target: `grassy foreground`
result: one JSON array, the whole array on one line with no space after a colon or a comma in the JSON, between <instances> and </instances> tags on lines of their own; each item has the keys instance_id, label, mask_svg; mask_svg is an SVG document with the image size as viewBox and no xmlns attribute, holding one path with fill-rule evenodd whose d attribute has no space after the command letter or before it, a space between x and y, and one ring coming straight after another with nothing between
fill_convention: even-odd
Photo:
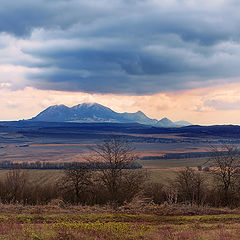
<instances>
[{"instance_id":1,"label":"grassy foreground","mask_svg":"<svg viewBox=\"0 0 240 240\"><path fill-rule=\"evenodd\" d=\"M55 213L20 213L12 213L8 214L1 211L0 218L0 239L23 240L27 239L38 240L42 239L53 240L100 239L107 239L111 240L116 239L134 239L185 240L190 239L198 240L202 239L213 240L240 239L240 215L235 213L212 215L186 216L188 215L172 216L137 213L133 214L121 212L97 213L92 214L85 211L81 213L81 209L78 209L77 213L68 213L75 209L72 209L65 212Z\"/></svg>"}]
</instances>

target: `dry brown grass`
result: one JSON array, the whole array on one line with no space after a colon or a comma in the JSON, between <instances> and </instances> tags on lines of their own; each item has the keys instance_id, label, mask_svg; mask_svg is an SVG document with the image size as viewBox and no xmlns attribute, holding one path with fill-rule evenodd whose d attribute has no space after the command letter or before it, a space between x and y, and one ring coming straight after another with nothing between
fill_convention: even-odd
<instances>
[{"instance_id":1,"label":"dry brown grass","mask_svg":"<svg viewBox=\"0 0 240 240\"><path fill-rule=\"evenodd\" d=\"M0 214L109 214L107 213L116 214L147 214L157 216L196 216L205 215L240 214L240 209L216 208L209 207L205 206L190 205L184 204L163 204L159 205L154 203L148 199L143 199L136 197L129 203L127 203L122 206L113 209L111 205L102 205L104 206L96 205L92 206L84 205L73 205L64 203L61 199L56 199L52 200L49 204L45 205L33 205L11 204L0 204Z\"/></svg>"},{"instance_id":2,"label":"dry brown grass","mask_svg":"<svg viewBox=\"0 0 240 240\"><path fill-rule=\"evenodd\" d=\"M136 239L171 240L222 240L239 239L240 233L240 210L218 209L185 205L156 205L151 203L147 199L143 200L136 198L132 202L114 210L109 206L73 206L64 204L61 200L53 200L50 204L42 206L24 206L20 204L8 205L0 204L0 239L19 240L27 239L36 240L55 240L60 239L64 240L91 239L96 239L100 240L107 239L119 239L123 240L127 239L132 240Z\"/></svg>"}]
</instances>

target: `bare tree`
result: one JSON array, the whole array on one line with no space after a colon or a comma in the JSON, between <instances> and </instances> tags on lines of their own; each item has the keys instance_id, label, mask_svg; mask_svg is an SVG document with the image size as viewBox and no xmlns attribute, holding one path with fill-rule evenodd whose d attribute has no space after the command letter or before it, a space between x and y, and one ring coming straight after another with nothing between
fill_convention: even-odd
<instances>
[{"instance_id":1,"label":"bare tree","mask_svg":"<svg viewBox=\"0 0 240 240\"><path fill-rule=\"evenodd\" d=\"M182 201L186 202L190 202L191 204L196 203L196 204L200 205L204 199L204 195L205 191L204 192L205 184L204 177L198 172L197 172L190 168L186 168L183 170L178 172L174 184L177 190L178 194Z\"/></svg>"},{"instance_id":2,"label":"bare tree","mask_svg":"<svg viewBox=\"0 0 240 240\"><path fill-rule=\"evenodd\" d=\"M210 166L211 167L211 171L214 175L216 180L220 183L220 185L223 189L225 199L224 200L224 204L227 205L229 204L229 196L231 188L234 188L234 186L238 180L240 175L240 153L237 147L236 147L232 145L222 145L220 148L212 147L211 148L212 155L207 162Z\"/></svg>"},{"instance_id":3,"label":"bare tree","mask_svg":"<svg viewBox=\"0 0 240 240\"><path fill-rule=\"evenodd\" d=\"M89 192L90 188L92 185L92 171L89 165L90 164L80 163L75 163L70 166L64 170L64 176L61 180L60 182L63 193L69 197L67 198L72 198L71 201L78 204L81 202L79 201L85 202L86 200L87 193Z\"/></svg>"},{"instance_id":4,"label":"bare tree","mask_svg":"<svg viewBox=\"0 0 240 240\"><path fill-rule=\"evenodd\" d=\"M5 199L9 202L19 202L25 200L24 194L27 187L28 176L26 171L18 169L12 169L14 170L9 170L6 176L4 183L6 192L5 195Z\"/></svg>"},{"instance_id":5,"label":"bare tree","mask_svg":"<svg viewBox=\"0 0 240 240\"><path fill-rule=\"evenodd\" d=\"M135 169L137 165L136 162L138 158L134 152L134 148L127 142L116 138L110 138L109 140L105 140L103 143L90 148L91 152L87 159L98 171L99 177L106 189L109 195L109 199L111 203L117 204L121 203L125 200L130 200L139 190L146 178L146 174L138 169Z\"/></svg>"},{"instance_id":6,"label":"bare tree","mask_svg":"<svg viewBox=\"0 0 240 240\"><path fill-rule=\"evenodd\" d=\"M149 182L151 183L146 184L145 188L144 189L144 197L145 197L152 200L155 204L161 204L168 200L169 200L167 195L168 193L166 187L166 186L161 183Z\"/></svg>"}]
</instances>

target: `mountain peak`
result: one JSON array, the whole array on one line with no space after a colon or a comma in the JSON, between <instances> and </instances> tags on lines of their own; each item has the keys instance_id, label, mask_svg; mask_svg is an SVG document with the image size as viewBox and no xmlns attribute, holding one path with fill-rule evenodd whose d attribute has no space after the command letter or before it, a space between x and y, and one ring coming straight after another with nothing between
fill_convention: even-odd
<instances>
[{"instance_id":1,"label":"mountain peak","mask_svg":"<svg viewBox=\"0 0 240 240\"><path fill-rule=\"evenodd\" d=\"M72 107L72 109L77 109L85 107L85 108L88 107L89 107L93 104L87 103L80 103L82 104L78 104Z\"/></svg>"},{"instance_id":2,"label":"mountain peak","mask_svg":"<svg viewBox=\"0 0 240 240\"><path fill-rule=\"evenodd\" d=\"M177 125L167 118L165 117L163 118L157 122L156 126L161 127L176 127Z\"/></svg>"},{"instance_id":3,"label":"mountain peak","mask_svg":"<svg viewBox=\"0 0 240 240\"><path fill-rule=\"evenodd\" d=\"M79 104L79 106L90 107L96 106L100 105L100 104L93 102L84 102L86 103Z\"/></svg>"},{"instance_id":4,"label":"mountain peak","mask_svg":"<svg viewBox=\"0 0 240 240\"><path fill-rule=\"evenodd\" d=\"M66 105L62 104L58 105L54 105L47 108L55 109L66 108L68 108Z\"/></svg>"},{"instance_id":5,"label":"mountain peak","mask_svg":"<svg viewBox=\"0 0 240 240\"><path fill-rule=\"evenodd\" d=\"M158 121L167 122L172 122L172 121L165 117L160 120Z\"/></svg>"},{"instance_id":6,"label":"mountain peak","mask_svg":"<svg viewBox=\"0 0 240 240\"><path fill-rule=\"evenodd\" d=\"M146 115L141 111L140 110L135 113L141 115Z\"/></svg>"},{"instance_id":7,"label":"mountain peak","mask_svg":"<svg viewBox=\"0 0 240 240\"><path fill-rule=\"evenodd\" d=\"M93 102L86 102L84 103L83 103L73 106L72 109L76 109L83 108L87 109L88 108L102 108L109 109L109 108L97 103Z\"/></svg>"},{"instance_id":8,"label":"mountain peak","mask_svg":"<svg viewBox=\"0 0 240 240\"><path fill-rule=\"evenodd\" d=\"M36 116L31 119L31 120L44 121L48 121L52 122L53 121L66 121L66 118L67 120L69 114L70 108L62 104L58 105L54 105L49 107L40 113Z\"/></svg>"}]
</instances>

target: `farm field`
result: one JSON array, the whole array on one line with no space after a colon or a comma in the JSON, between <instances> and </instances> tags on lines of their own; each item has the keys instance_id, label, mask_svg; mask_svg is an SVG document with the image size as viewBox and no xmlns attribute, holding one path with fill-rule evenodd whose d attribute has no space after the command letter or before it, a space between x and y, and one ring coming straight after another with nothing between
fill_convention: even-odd
<instances>
[{"instance_id":1,"label":"farm field","mask_svg":"<svg viewBox=\"0 0 240 240\"><path fill-rule=\"evenodd\" d=\"M165 159L147 160L140 160L139 162L144 168L151 169L175 169L186 167L191 167L195 168L198 166L205 166L203 165L207 162L208 158L196 158L192 157L194 158L176 159Z\"/></svg>"},{"instance_id":2,"label":"farm field","mask_svg":"<svg viewBox=\"0 0 240 240\"><path fill-rule=\"evenodd\" d=\"M21 170L26 172L28 177L28 179L33 185L36 184L42 185L49 184L55 184L64 174L63 170ZM176 168L172 169L168 168L170 169L146 169L149 177L149 182L167 184L177 176L177 172L184 168ZM5 178L8 172L8 170L0 170L0 180Z\"/></svg>"},{"instance_id":3,"label":"farm field","mask_svg":"<svg viewBox=\"0 0 240 240\"><path fill-rule=\"evenodd\" d=\"M38 184L42 185L51 183L52 184L56 183L63 175L63 170L22 170L27 172L27 176L29 177L29 181L34 185L34 184ZM162 170L158 169L160 170L149 170L148 172L150 177L149 181L159 183L167 183L169 179L173 179L176 175L176 171L174 170ZM5 178L6 174L7 174L8 170L0 170L0 180L4 178Z\"/></svg>"},{"instance_id":4,"label":"farm field","mask_svg":"<svg viewBox=\"0 0 240 240\"><path fill-rule=\"evenodd\" d=\"M63 175L63 171L61 170L21 170L25 172L26 172L27 176L28 176L29 180L32 184L37 184L42 185L52 183L56 183L58 179L60 179ZM5 177L9 170L0 170L0 180L4 178Z\"/></svg>"},{"instance_id":5,"label":"farm field","mask_svg":"<svg viewBox=\"0 0 240 240\"><path fill-rule=\"evenodd\" d=\"M147 160L140 160L139 162L143 167L143 169L147 171L149 175L149 180L153 182L160 183L166 183L170 180L174 179L176 175L177 171L187 167L197 168L198 165L201 165L206 162L207 158L196 158L198 159L191 158L186 159L169 159ZM32 169L28 170L24 170L27 174L30 180L33 184L37 183L43 185L49 183L54 183L64 175L63 170L47 169ZM8 170L0 170L0 179L7 175Z\"/></svg>"},{"instance_id":6,"label":"farm field","mask_svg":"<svg viewBox=\"0 0 240 240\"><path fill-rule=\"evenodd\" d=\"M239 126L220 126L206 127L196 126L181 128L154 128L150 126L137 124L120 124L106 123L98 124L56 123L38 122L20 121L18 122L0 122L0 160L19 161L26 161L30 162L37 161L67 162L76 161L81 161L84 159L83 155L90 151L88 147L102 142L110 137L116 137L127 141L132 144L139 156L144 159L143 165L164 168L168 167L200 165L201 161L198 155L204 154L208 152L211 146L218 146L224 143L228 143L236 145L240 144L239 137ZM194 154L194 162L184 162L184 158L179 157L175 154L184 154L189 155ZM165 154L169 155L167 161L160 159L156 162L151 162L153 157L160 158Z\"/></svg>"},{"instance_id":7,"label":"farm field","mask_svg":"<svg viewBox=\"0 0 240 240\"><path fill-rule=\"evenodd\" d=\"M148 172L150 177L150 181L157 183L168 183L170 179L171 180L175 178L178 171L183 169L186 167L190 167L197 170L197 166L202 166L209 159L207 158L189 158L185 159L167 159L147 160L141 160L139 161L140 163L143 167L144 170L145 168Z\"/></svg>"},{"instance_id":8,"label":"farm field","mask_svg":"<svg viewBox=\"0 0 240 240\"><path fill-rule=\"evenodd\" d=\"M52 184L56 183L63 175L63 170L22 170L26 172L30 182L33 184L38 184L42 185L51 183ZM149 181L159 183L167 183L169 179L173 179L176 175L176 170L166 169L149 169L148 171L147 169L149 176ZM9 170L0 170L0 180L4 178Z\"/></svg>"}]
</instances>

